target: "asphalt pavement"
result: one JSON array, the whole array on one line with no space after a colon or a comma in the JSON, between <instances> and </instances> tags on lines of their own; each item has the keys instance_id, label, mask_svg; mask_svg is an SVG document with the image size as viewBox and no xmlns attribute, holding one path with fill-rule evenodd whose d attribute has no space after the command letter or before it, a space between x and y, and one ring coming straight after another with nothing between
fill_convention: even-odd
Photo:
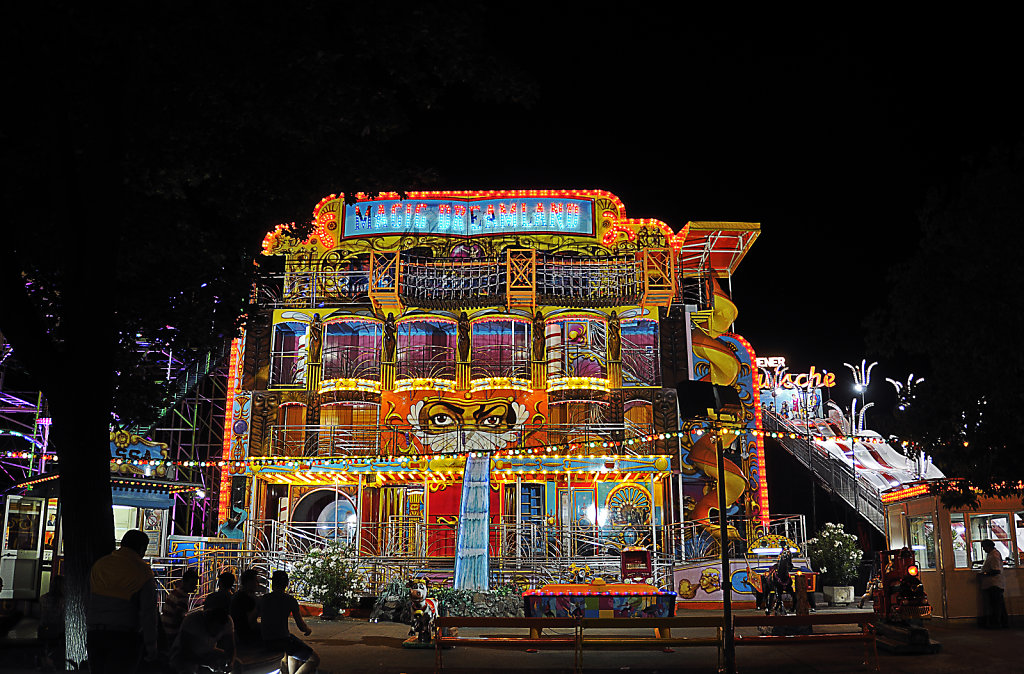
<instances>
[{"instance_id":1,"label":"asphalt pavement","mask_svg":"<svg viewBox=\"0 0 1024 674\"><path fill-rule=\"evenodd\" d=\"M360 620L345 619L334 621L309 621L314 634L306 640L322 655L321 671L327 674L378 672L421 674L434 671L434 650L403 649L402 643L408 636L408 626L395 623L372 624ZM942 644L941 652L929 655L894 655L879 651L878 656L880 671L896 674L946 674L981 671L993 674L1024 673L1024 657L1020 654L1024 641L1024 628L990 631L967 625L947 627L930 624L931 637ZM736 655L738 673L801 672L834 674L873 671L874 658L865 666L865 649L862 643L848 642L776 644L738 647ZM704 672L718 672L718 653L715 647L687 647L665 652L660 650L583 652L584 671L600 674L614 673L618 674ZM443 653L444 671L460 673L475 672L506 674L529 672L573 672L573 654L571 650L529 652L525 649L456 647ZM673 630L673 636L712 636L715 632L711 628L688 630L682 635ZM483 634L488 630L461 630L460 635Z\"/></svg>"},{"instance_id":2,"label":"asphalt pavement","mask_svg":"<svg viewBox=\"0 0 1024 674\"><path fill-rule=\"evenodd\" d=\"M381 672L415 674L434 672L434 649L406 649L401 644L408 636L409 626L397 623L369 623L365 620L348 618L331 621L306 618L314 633L305 640L321 655L321 674ZM989 674L1024 674L1024 628L990 631L967 625L945 626L929 620L931 638L943 644L940 653L928 655L895 655L878 651L879 671L894 674L949 674L980 671ZM865 649L862 643L834 642L826 643L774 643L770 645L736 647L737 670L742 674L793 673L799 672L837 674L874 671L874 655L865 660ZM597 674L629 674L697 672L714 673L719 668L717 648L703 646L663 650L583 652L583 667L585 672ZM518 674L537 672L573 672L573 651L558 651L459 646L444 652L444 671L457 673ZM18 657L15 641L5 640L0 666L1 672L26 672L37 671L26 667L27 657ZM714 636L713 628L673 631L673 636ZM24 623L9 637L34 635L34 630ZM487 634L488 630L461 630L460 635ZM829 612L861 612L851 608L823 610ZM756 628L742 628L743 633L756 633Z\"/></svg>"}]
</instances>

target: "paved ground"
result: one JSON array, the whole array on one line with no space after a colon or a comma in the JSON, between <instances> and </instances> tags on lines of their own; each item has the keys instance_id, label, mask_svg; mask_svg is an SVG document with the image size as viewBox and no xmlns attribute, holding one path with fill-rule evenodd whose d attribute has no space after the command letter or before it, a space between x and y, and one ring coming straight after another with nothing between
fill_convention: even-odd
<instances>
[{"instance_id":1,"label":"paved ground","mask_svg":"<svg viewBox=\"0 0 1024 674\"><path fill-rule=\"evenodd\" d=\"M372 624L359 620L324 621L313 619L308 621L314 632L308 641L322 656L321 672L328 674L379 672L422 674L434 671L434 651L401 648L409 627L395 623ZM879 653L880 671L895 674L948 674L979 671L994 674L1024 673L1024 629L988 631L971 626L942 627L931 624L932 638L942 643L942 651L937 655L901 656ZM864 647L857 642L805 645L742 646L737 649L738 671L742 674L763 674L779 672L839 673L872 671L864 665ZM714 647L676 648L672 653L657 651L605 651L584 653L584 670L598 674L634 674L660 672L717 672L717 651ZM461 647L446 651L444 655L445 670L458 673L519 674L534 672L572 672L572 651L543 651L532 653L521 650ZM0 672L27 672L23 664L26 660L4 647L0 659ZM687 635L711 635L713 630L687 630ZM463 630L464 634L481 631Z\"/></svg>"},{"instance_id":2,"label":"paved ground","mask_svg":"<svg viewBox=\"0 0 1024 674\"><path fill-rule=\"evenodd\" d=\"M403 672L408 674L433 672L434 653L401 648L409 627L392 623L371 624L352 620L310 623L315 633L308 641L321 653L323 670L335 674L343 672ZM931 627L932 638L943 643L940 654L920 656L901 656L879 653L880 671L898 674L946 674L980 671L1003 674L1024 672L1024 657L1020 654L1024 641L1024 629L988 631L972 627ZM743 646L737 649L737 670L744 674L785 672L838 673L872 671L864 665L864 646L857 642L806 645ZM714 647L677 648L672 654L659 651L605 651L584 653L584 668L586 672L626 674L654 672L717 672L717 651ZM572 672L572 651L543 651L531 653L520 650L478 648L455 648L444 653L445 671L496 674L531 672ZM713 630L693 630L686 633L713 635Z\"/></svg>"}]
</instances>

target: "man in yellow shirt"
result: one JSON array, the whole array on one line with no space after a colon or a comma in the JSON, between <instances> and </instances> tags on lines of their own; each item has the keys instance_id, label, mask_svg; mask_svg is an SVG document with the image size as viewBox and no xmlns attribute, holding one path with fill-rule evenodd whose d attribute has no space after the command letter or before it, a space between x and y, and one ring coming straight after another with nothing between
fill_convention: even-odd
<instances>
[{"instance_id":1,"label":"man in yellow shirt","mask_svg":"<svg viewBox=\"0 0 1024 674\"><path fill-rule=\"evenodd\" d=\"M141 530L130 530L122 537L119 549L95 562L90 573L90 595L87 610L88 646L89 660L92 672L131 673L136 671L144 650L147 661L157 657L157 624L158 618L155 579L149 564L143 560L150 539Z\"/></svg>"}]
</instances>

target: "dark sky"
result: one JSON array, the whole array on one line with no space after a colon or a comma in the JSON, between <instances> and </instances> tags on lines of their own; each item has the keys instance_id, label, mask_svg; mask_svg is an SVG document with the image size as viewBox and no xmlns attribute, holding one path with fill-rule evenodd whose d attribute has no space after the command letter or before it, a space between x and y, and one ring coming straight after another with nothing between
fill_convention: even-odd
<instances>
[{"instance_id":1,"label":"dark sky","mask_svg":"<svg viewBox=\"0 0 1024 674\"><path fill-rule=\"evenodd\" d=\"M859 363L865 355L863 319L886 297L888 269L913 254L919 233L917 214L929 189L955 184L967 158L1021 133L1016 66L1020 55L1002 35L897 29L857 31L833 27L816 31L687 27L662 16L599 15L548 17L562 31L495 30L495 49L504 49L537 85L538 96L532 107L477 106L472 114L446 111L421 130L425 151L436 155L441 186L453 188L605 188L621 197L631 217L657 217L678 230L689 220L760 221L763 232L732 281L740 313L736 326L762 355L783 355L797 371L812 365L838 372L844 388L850 383L842 361ZM896 358L879 364L872 376L881 390L886 376L904 380L913 364Z\"/></svg>"}]
</instances>

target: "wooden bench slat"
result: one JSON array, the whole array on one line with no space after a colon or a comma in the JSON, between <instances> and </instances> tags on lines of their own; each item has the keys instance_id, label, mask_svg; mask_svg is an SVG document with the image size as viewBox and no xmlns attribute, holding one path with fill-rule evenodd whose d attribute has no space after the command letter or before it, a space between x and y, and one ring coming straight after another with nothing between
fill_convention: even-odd
<instances>
[{"instance_id":1,"label":"wooden bench slat","mask_svg":"<svg viewBox=\"0 0 1024 674\"><path fill-rule=\"evenodd\" d=\"M556 628L575 627L577 620L573 618L507 618L485 617L439 617L434 620L436 627L508 627L539 628Z\"/></svg>"},{"instance_id":2,"label":"wooden bench slat","mask_svg":"<svg viewBox=\"0 0 1024 674\"><path fill-rule=\"evenodd\" d=\"M736 615L733 620L735 626L797 626L820 625L853 624L862 625L871 623L874 619L874 614L868 614L853 616L846 614L820 614L803 616L797 615L773 616L758 616Z\"/></svg>"},{"instance_id":3,"label":"wooden bench slat","mask_svg":"<svg viewBox=\"0 0 1024 674\"><path fill-rule=\"evenodd\" d=\"M724 627L724 619L720 616L683 616L681 617L649 618L582 618L580 622L583 628L675 628Z\"/></svg>"},{"instance_id":4,"label":"wooden bench slat","mask_svg":"<svg viewBox=\"0 0 1024 674\"><path fill-rule=\"evenodd\" d=\"M442 637L439 643L454 645L485 645L518 647L527 646L574 646L576 642L575 637L557 637L537 639L526 637Z\"/></svg>"},{"instance_id":5,"label":"wooden bench slat","mask_svg":"<svg viewBox=\"0 0 1024 674\"><path fill-rule=\"evenodd\" d=\"M690 646L719 645L720 641L717 637L696 637L684 638L680 637L664 638L621 638L611 637L607 638L591 637L583 637L583 647L590 646L613 646L620 645L625 648L642 645L657 647L674 646Z\"/></svg>"},{"instance_id":6,"label":"wooden bench slat","mask_svg":"<svg viewBox=\"0 0 1024 674\"><path fill-rule=\"evenodd\" d=\"M737 635L734 640L737 644L750 645L765 645L775 641L784 640L792 642L801 641L875 641L874 634L856 633L827 633L825 634L795 635Z\"/></svg>"}]
</instances>

